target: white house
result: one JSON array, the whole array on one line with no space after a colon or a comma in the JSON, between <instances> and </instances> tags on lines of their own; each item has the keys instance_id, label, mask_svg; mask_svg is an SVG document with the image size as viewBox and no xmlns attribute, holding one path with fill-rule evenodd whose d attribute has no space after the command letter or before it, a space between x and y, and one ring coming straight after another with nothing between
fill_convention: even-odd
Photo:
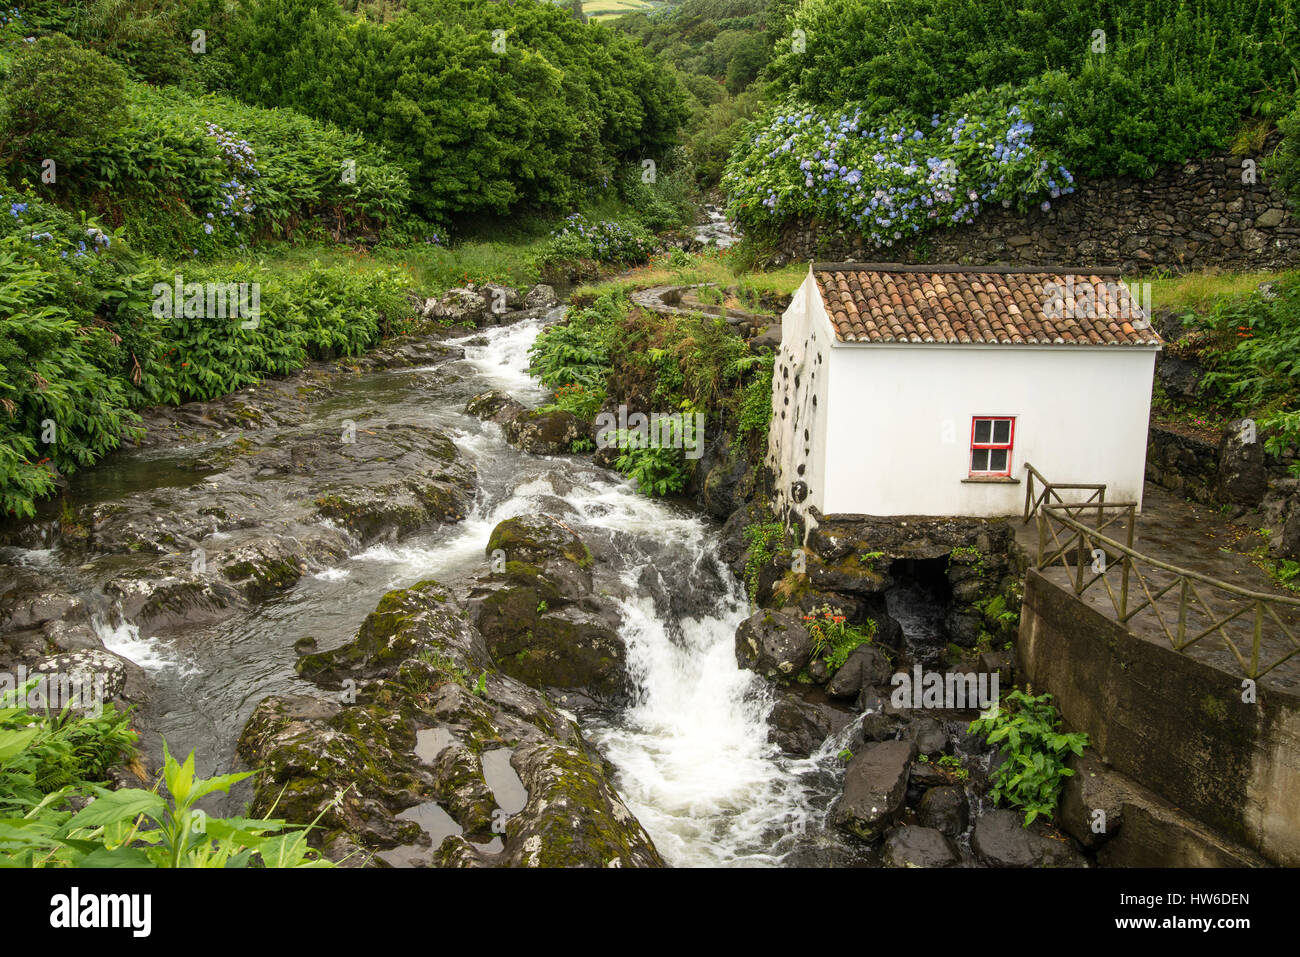
<instances>
[{"instance_id":1,"label":"white house","mask_svg":"<svg viewBox=\"0 0 1300 957\"><path fill-rule=\"evenodd\" d=\"M1138 301L1113 270L1072 272L1043 267L984 267L814 263L783 317L781 346L775 363L768 463L775 475L778 505L807 519L810 506L822 514L994 516L1015 514L1023 510L1026 462L1055 483L1107 483L1107 501L1141 501L1154 362L1162 343Z\"/></svg>"}]
</instances>

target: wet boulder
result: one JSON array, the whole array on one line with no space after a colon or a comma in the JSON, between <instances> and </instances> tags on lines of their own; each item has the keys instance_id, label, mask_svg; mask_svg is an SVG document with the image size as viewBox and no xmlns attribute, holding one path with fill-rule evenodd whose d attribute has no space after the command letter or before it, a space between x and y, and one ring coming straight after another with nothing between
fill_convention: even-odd
<instances>
[{"instance_id":1,"label":"wet boulder","mask_svg":"<svg viewBox=\"0 0 1300 957\"><path fill-rule=\"evenodd\" d=\"M862 644L850 652L843 665L836 670L826 685L826 692L833 697L844 698L856 698L861 690L887 683L892 672L888 659L881 650L870 644Z\"/></svg>"},{"instance_id":2,"label":"wet boulder","mask_svg":"<svg viewBox=\"0 0 1300 957\"><path fill-rule=\"evenodd\" d=\"M523 412L503 422L502 427L507 441L521 451L539 455L556 455L569 453L574 443L581 439L591 439L591 426L571 413L560 409L544 410L539 409Z\"/></svg>"},{"instance_id":3,"label":"wet boulder","mask_svg":"<svg viewBox=\"0 0 1300 957\"><path fill-rule=\"evenodd\" d=\"M656 867L664 864L644 830L610 784L600 765L580 748L539 741L515 749L512 759L529 798L521 812L507 816L504 827L505 847L496 862L499 867ZM460 837L446 840L438 853L442 862L487 863L491 857Z\"/></svg>"},{"instance_id":4,"label":"wet boulder","mask_svg":"<svg viewBox=\"0 0 1300 957\"><path fill-rule=\"evenodd\" d=\"M482 638L466 620L447 589L432 580L404 589L392 591L382 597L375 610L365 618L354 640L339 648L303 656L296 661L299 674L327 688L342 688L345 682L381 678L396 678L401 666L431 658L440 660L438 651L454 644L459 658L469 670L485 669L492 663Z\"/></svg>"},{"instance_id":5,"label":"wet boulder","mask_svg":"<svg viewBox=\"0 0 1300 957\"><path fill-rule=\"evenodd\" d=\"M886 866L895 867L931 868L950 867L959 863L960 857L955 845L944 833L930 827L904 826L891 832L885 841L882 858Z\"/></svg>"},{"instance_id":6,"label":"wet boulder","mask_svg":"<svg viewBox=\"0 0 1300 957\"><path fill-rule=\"evenodd\" d=\"M546 572L554 579L565 582L564 591L590 590L592 586L591 569L594 559L589 548L565 522L548 515L527 515L514 517L501 522L493 529L485 549L489 559L535 566Z\"/></svg>"},{"instance_id":7,"label":"wet boulder","mask_svg":"<svg viewBox=\"0 0 1300 957\"><path fill-rule=\"evenodd\" d=\"M439 430L411 425L390 425L344 433L344 439L331 434L327 441L302 450L300 457L313 472L316 514L339 521L364 543L402 536L425 524L456 522L467 514L477 487L475 469L463 461L451 438Z\"/></svg>"},{"instance_id":8,"label":"wet boulder","mask_svg":"<svg viewBox=\"0 0 1300 957\"><path fill-rule=\"evenodd\" d=\"M948 735L940 721L930 715L920 714L909 718L906 722L902 737L915 743L919 753L928 755L944 751L948 743Z\"/></svg>"},{"instance_id":9,"label":"wet boulder","mask_svg":"<svg viewBox=\"0 0 1300 957\"><path fill-rule=\"evenodd\" d=\"M963 789L953 785L942 785L927 789L921 799L918 809L918 820L923 826L934 829L951 837L956 837L965 831L969 824L969 805Z\"/></svg>"},{"instance_id":10,"label":"wet boulder","mask_svg":"<svg viewBox=\"0 0 1300 957\"><path fill-rule=\"evenodd\" d=\"M971 848L985 865L996 867L1087 867L1086 860L1065 840L1055 839L1023 825L1021 815L1013 811L1000 809L987 812L977 820L971 839Z\"/></svg>"},{"instance_id":11,"label":"wet boulder","mask_svg":"<svg viewBox=\"0 0 1300 957\"><path fill-rule=\"evenodd\" d=\"M492 324L500 324L507 315L525 309L525 303L524 298L516 288L495 284L486 284L480 290L486 304L485 323Z\"/></svg>"},{"instance_id":12,"label":"wet boulder","mask_svg":"<svg viewBox=\"0 0 1300 957\"><path fill-rule=\"evenodd\" d=\"M451 325L477 326L481 325L490 304L479 291L468 288L455 288L447 291L441 299L426 299L422 313L422 318L438 320Z\"/></svg>"},{"instance_id":13,"label":"wet boulder","mask_svg":"<svg viewBox=\"0 0 1300 957\"><path fill-rule=\"evenodd\" d=\"M361 356L344 359L350 368L358 370L373 370L396 369L433 365L465 358L464 349L458 346L449 346L425 336L405 336L384 342Z\"/></svg>"},{"instance_id":14,"label":"wet boulder","mask_svg":"<svg viewBox=\"0 0 1300 957\"><path fill-rule=\"evenodd\" d=\"M148 633L205 625L226 619L247 606L244 595L263 594L258 588L241 593L240 582L230 583L206 571L195 572L193 559L183 556L176 560L125 570L112 578L104 586L105 594L116 600L122 615ZM288 582L297 581L295 573Z\"/></svg>"},{"instance_id":15,"label":"wet boulder","mask_svg":"<svg viewBox=\"0 0 1300 957\"><path fill-rule=\"evenodd\" d=\"M494 661L503 671L533 687L585 691L599 697L620 696L626 691L626 648L617 630L619 619L612 609L590 596L567 596L546 573L521 563L509 563L503 573L478 580L470 595L475 626L481 631Z\"/></svg>"},{"instance_id":16,"label":"wet boulder","mask_svg":"<svg viewBox=\"0 0 1300 957\"><path fill-rule=\"evenodd\" d=\"M278 801L276 814L304 824L323 814L313 838L333 860L360 851L353 861L383 866L370 852L390 849L400 862L440 866L662 866L652 842L615 792L599 754L544 695L498 670L464 608L435 581L387 594L351 643L333 651L301 658L300 672L336 694L327 697L277 696L261 702L240 738L240 755L260 770L253 811L263 813ZM507 747L521 793L503 793L487 758ZM425 822L431 815L450 823L450 831L429 832ZM422 751L421 738L427 731L444 743L432 751Z\"/></svg>"},{"instance_id":17,"label":"wet boulder","mask_svg":"<svg viewBox=\"0 0 1300 957\"><path fill-rule=\"evenodd\" d=\"M502 390L495 389L473 396L464 408L466 413L480 419L502 424L516 418L526 411L524 406Z\"/></svg>"},{"instance_id":18,"label":"wet boulder","mask_svg":"<svg viewBox=\"0 0 1300 957\"><path fill-rule=\"evenodd\" d=\"M550 308L558 304L559 300L553 286L540 283L533 286L524 297L524 308L531 310L538 310Z\"/></svg>"},{"instance_id":19,"label":"wet boulder","mask_svg":"<svg viewBox=\"0 0 1300 957\"><path fill-rule=\"evenodd\" d=\"M840 732L852 719L852 714L834 707L806 700L795 694L785 694L777 700L767 718L769 727L768 740L776 744L786 753L807 757L820 748L827 738Z\"/></svg>"},{"instance_id":20,"label":"wet boulder","mask_svg":"<svg viewBox=\"0 0 1300 957\"><path fill-rule=\"evenodd\" d=\"M584 542L561 520L540 514L513 518L497 524L485 549L493 569L470 584L466 600L475 627L479 630L494 661L503 671L533 687L582 691L600 698L621 697L627 690L626 649L618 628L621 621L612 603L593 591L592 556Z\"/></svg>"},{"instance_id":21,"label":"wet boulder","mask_svg":"<svg viewBox=\"0 0 1300 957\"><path fill-rule=\"evenodd\" d=\"M904 805L909 769L916 754L915 744L908 741L887 741L869 746L851 760L846 771L843 792L832 808L831 820L835 826L868 841L875 840L893 825Z\"/></svg>"},{"instance_id":22,"label":"wet boulder","mask_svg":"<svg viewBox=\"0 0 1300 957\"><path fill-rule=\"evenodd\" d=\"M792 678L808 663L812 653L812 639L802 621L781 611L760 610L741 622L737 629L735 640L736 659L740 667L752 670L766 677Z\"/></svg>"},{"instance_id":23,"label":"wet boulder","mask_svg":"<svg viewBox=\"0 0 1300 957\"><path fill-rule=\"evenodd\" d=\"M708 445L700 458L688 491L696 495L697 500L706 512L717 519L725 519L741 505L753 490L754 470L745 449L734 442L727 433L720 433L716 440Z\"/></svg>"},{"instance_id":24,"label":"wet boulder","mask_svg":"<svg viewBox=\"0 0 1300 957\"><path fill-rule=\"evenodd\" d=\"M47 705L53 710L59 710L65 705L79 711L93 711L110 700L123 697L126 691L130 669L140 670L129 661L101 648L75 651L46 656L31 666L30 677L42 676L42 682L28 696L29 706L36 710L39 706L32 699L33 692L45 695Z\"/></svg>"}]
</instances>

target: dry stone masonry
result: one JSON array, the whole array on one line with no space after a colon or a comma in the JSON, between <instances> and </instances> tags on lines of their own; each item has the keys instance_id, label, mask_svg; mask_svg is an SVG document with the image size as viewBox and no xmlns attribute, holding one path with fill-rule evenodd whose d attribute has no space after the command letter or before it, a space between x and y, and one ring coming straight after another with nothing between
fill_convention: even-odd
<instances>
[{"instance_id":1,"label":"dry stone masonry","mask_svg":"<svg viewBox=\"0 0 1300 957\"><path fill-rule=\"evenodd\" d=\"M863 261L1012 263L1066 262L1076 266L1122 266L1127 273L1159 266L1177 270L1218 266L1258 269L1287 267L1300 263L1300 226L1289 211L1284 193L1270 184L1258 166L1277 146L1274 138L1255 156L1218 155L1163 168L1148 180L1129 176L1080 182L1076 193L1056 199L1049 210L986 209L972 224L938 230L909 244L881 247L868 244L860 235L807 220L788 223L779 240L780 251L793 260L828 259ZM1253 179L1247 160L1255 164Z\"/></svg>"}]
</instances>

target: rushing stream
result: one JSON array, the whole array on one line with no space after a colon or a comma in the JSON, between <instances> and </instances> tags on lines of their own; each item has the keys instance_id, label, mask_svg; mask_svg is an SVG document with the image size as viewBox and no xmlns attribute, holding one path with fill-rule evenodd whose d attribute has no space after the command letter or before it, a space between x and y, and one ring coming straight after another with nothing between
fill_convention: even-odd
<instances>
[{"instance_id":1,"label":"rushing stream","mask_svg":"<svg viewBox=\"0 0 1300 957\"><path fill-rule=\"evenodd\" d=\"M329 397L314 405L306 427L331 426L350 418L362 429L395 422L444 428L478 471L478 493L473 510L461 523L428 527L396 543L373 545L330 567L315 569L292 588L231 619L160 637L141 635L132 624L111 625L111 607L97 621L104 645L145 667L151 679L150 723L176 753L197 749L205 774L238 766L234 745L244 723L260 699L274 693L312 693L316 688L295 676L295 640L311 635L323 650L347 643L384 592L428 578L450 581L485 570L484 547L496 523L520 514L549 513L573 526L596 554L598 582L621 606L630 668L641 689L630 707L618 713L582 712L583 725L618 770L617 786L669 862L677 865L806 863L809 852L821 863L856 861L858 853L821 827L821 816L837 788L836 745L829 741L821 754L805 761L782 756L767 740L766 714L772 703L767 685L734 662L734 632L748 612L740 585L715 556L716 528L684 506L638 495L628 481L579 457L531 457L506 444L497 427L462 412L469 396L500 387L526 404L538 404L547 394L526 374L527 351L545 320L530 320L461 339L465 359L430 367L376 372L332 383ZM167 466L200 450L172 447L164 453L125 452L73 482L78 497L110 499L127 484L182 482ZM52 551L7 549L4 560L36 566L71 589L87 587L75 565L63 566Z\"/></svg>"}]
</instances>

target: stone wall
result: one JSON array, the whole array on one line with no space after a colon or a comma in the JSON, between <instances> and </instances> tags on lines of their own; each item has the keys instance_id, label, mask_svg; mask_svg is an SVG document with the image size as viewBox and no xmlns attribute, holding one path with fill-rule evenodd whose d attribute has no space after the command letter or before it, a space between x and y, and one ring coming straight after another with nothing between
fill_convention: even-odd
<instances>
[{"instance_id":1,"label":"stone wall","mask_svg":"<svg viewBox=\"0 0 1300 957\"><path fill-rule=\"evenodd\" d=\"M1154 423L1149 427L1146 472L1146 479L1167 490L1175 492L1190 500L1214 506L1222 504L1219 488L1219 467L1223 443L1182 433Z\"/></svg>"},{"instance_id":2,"label":"stone wall","mask_svg":"<svg viewBox=\"0 0 1300 957\"><path fill-rule=\"evenodd\" d=\"M1141 784L1209 828L1281 865L1300 866L1300 732L1300 695L1260 686L1256 703L1242 702L1242 679L1137 637L1031 570L1026 577L1018 647L1019 667L1037 691L1051 692L1068 728L1088 732L1091 750L1119 773Z\"/></svg>"},{"instance_id":3,"label":"stone wall","mask_svg":"<svg viewBox=\"0 0 1300 957\"><path fill-rule=\"evenodd\" d=\"M1300 223L1290 213L1283 193L1270 187L1259 172L1254 184L1243 184L1243 157L1221 155L1163 168L1148 180L1127 177L1081 182L1076 192L1053 201L1049 211L989 208L971 224L938 230L914 242L879 248L846 231L804 221L788 224L780 237L780 251L794 260L1041 264L1122 267L1127 273L1159 266L1179 270L1213 266L1273 268L1300 264ZM1270 154L1276 144L1272 140L1255 160Z\"/></svg>"}]
</instances>

